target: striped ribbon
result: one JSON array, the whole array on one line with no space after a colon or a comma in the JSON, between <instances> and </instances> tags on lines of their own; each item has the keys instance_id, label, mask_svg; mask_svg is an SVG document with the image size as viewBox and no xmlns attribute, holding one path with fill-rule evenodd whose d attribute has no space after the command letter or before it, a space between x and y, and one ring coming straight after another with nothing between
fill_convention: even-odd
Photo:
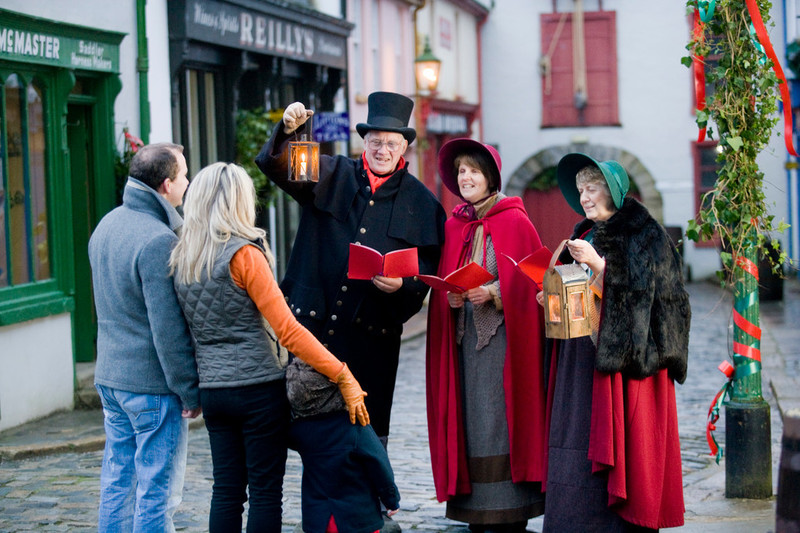
<instances>
[{"instance_id":1,"label":"striped ribbon","mask_svg":"<svg viewBox=\"0 0 800 533\"><path fill-rule=\"evenodd\" d=\"M734 367L727 361L723 361L718 368L722 372L729 378L714 398L709 409L707 417L706 437L711 452L710 455L715 456L716 463L718 464L722 456L722 450L719 446L712 432L717 429L715 425L719 418L719 411L726 397L730 392L732 379L734 372Z\"/></svg>"},{"instance_id":2,"label":"striped ribbon","mask_svg":"<svg viewBox=\"0 0 800 533\"><path fill-rule=\"evenodd\" d=\"M761 328L746 319L743 314L750 307L757 304L757 292L750 292L746 297L737 299L734 306L733 315L734 324L742 331L752 339L748 345L738 342L733 343L733 356L734 366L727 361L723 361L717 368L726 375L728 379L712 401L708 413L706 435L710 450L710 455L714 456L718 465L723 451L718 445L713 434L716 428L720 407L731 393L734 381L761 371L761 361L760 342L762 334ZM737 256L735 260L735 265L742 269L746 274L752 276L757 283L759 278L757 265L745 257Z\"/></svg>"},{"instance_id":3,"label":"striped ribbon","mask_svg":"<svg viewBox=\"0 0 800 533\"><path fill-rule=\"evenodd\" d=\"M752 39L757 50L768 57L772 62L773 69L779 81L779 90L783 104L784 126L784 139L787 152L796 157L800 157L794 147L793 142L793 127L792 108L789 89L787 80L770 41L759 9L755 0L745 0L752 20L750 31ZM694 21L693 36L695 40L700 40L703 34L704 24L712 19L715 8L715 0L698 0L698 5L694 13ZM704 56L695 56L693 62L695 93L698 111L706 109ZM698 142L704 141L706 134L706 127L699 129Z\"/></svg>"},{"instance_id":4,"label":"striped ribbon","mask_svg":"<svg viewBox=\"0 0 800 533\"><path fill-rule=\"evenodd\" d=\"M746 3L757 38L767 56L772 62L774 71L779 81L779 89L783 105L785 146L792 156L799 157L793 145L792 126L792 109L788 84L781 66L770 41L759 10L756 0L746 0Z\"/></svg>"},{"instance_id":5,"label":"striped ribbon","mask_svg":"<svg viewBox=\"0 0 800 533\"><path fill-rule=\"evenodd\" d=\"M693 57L693 71L695 94L697 110L702 111L706 109L706 93L705 88L706 84L705 77L705 68L704 57L698 55ZM694 13L694 19L693 38L697 41L703 40L704 35L704 25L703 18L705 11L701 11L700 9L696 9ZM705 140L706 134L706 126L699 128L697 143ZM713 13L713 3L710 11Z\"/></svg>"}]
</instances>

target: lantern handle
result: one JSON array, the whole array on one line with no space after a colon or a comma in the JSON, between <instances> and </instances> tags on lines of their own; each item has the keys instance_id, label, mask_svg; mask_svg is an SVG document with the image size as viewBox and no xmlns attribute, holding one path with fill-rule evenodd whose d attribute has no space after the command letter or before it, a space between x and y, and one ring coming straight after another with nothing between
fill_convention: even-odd
<instances>
[{"instance_id":1,"label":"lantern handle","mask_svg":"<svg viewBox=\"0 0 800 533\"><path fill-rule=\"evenodd\" d=\"M554 268L555 264L562 252L565 246L569 239L564 239L559 245L556 250L553 254L551 258L548 270L552 270Z\"/></svg>"}]
</instances>

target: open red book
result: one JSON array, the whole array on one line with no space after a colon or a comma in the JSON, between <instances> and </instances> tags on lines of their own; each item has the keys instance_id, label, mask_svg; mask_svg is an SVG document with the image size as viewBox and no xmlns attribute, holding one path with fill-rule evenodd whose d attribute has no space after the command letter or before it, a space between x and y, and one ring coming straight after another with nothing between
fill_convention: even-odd
<instances>
[{"instance_id":1,"label":"open red book","mask_svg":"<svg viewBox=\"0 0 800 533\"><path fill-rule=\"evenodd\" d=\"M540 289L543 282L543 277L549 266L553 253L547 247L543 247L530 254L518 262L506 254L501 254L509 260L524 274L536 283Z\"/></svg>"},{"instance_id":2,"label":"open red book","mask_svg":"<svg viewBox=\"0 0 800 533\"><path fill-rule=\"evenodd\" d=\"M454 271L443 279L439 277L431 275L419 275L418 278L433 288L437 290L447 291L459 294L476 287L481 286L495 277L476 262L471 262L466 265Z\"/></svg>"},{"instance_id":3,"label":"open red book","mask_svg":"<svg viewBox=\"0 0 800 533\"><path fill-rule=\"evenodd\" d=\"M349 250L348 279L354 279L369 280L378 275L395 278L415 276L419 273L418 253L417 248L409 248L392 251L383 255L374 249L366 246L350 243Z\"/></svg>"}]
</instances>

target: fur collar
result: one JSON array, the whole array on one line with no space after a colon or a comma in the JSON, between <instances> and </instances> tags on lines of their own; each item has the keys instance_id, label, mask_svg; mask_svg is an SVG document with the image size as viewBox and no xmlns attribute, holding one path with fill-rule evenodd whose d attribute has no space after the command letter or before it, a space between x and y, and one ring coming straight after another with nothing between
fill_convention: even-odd
<instances>
[{"instance_id":1,"label":"fur collar","mask_svg":"<svg viewBox=\"0 0 800 533\"><path fill-rule=\"evenodd\" d=\"M606 221L595 223L587 219L576 225L573 239L595 226L592 243L606 262L603 281L603 296L597 347L596 368L603 372L621 372L627 377L639 379L654 375L661 369L668 368L673 378L682 383L686 376L689 326L691 313L687 294L683 286L681 258L664 230L641 203L632 198L626 198L621 209Z\"/></svg>"}]
</instances>

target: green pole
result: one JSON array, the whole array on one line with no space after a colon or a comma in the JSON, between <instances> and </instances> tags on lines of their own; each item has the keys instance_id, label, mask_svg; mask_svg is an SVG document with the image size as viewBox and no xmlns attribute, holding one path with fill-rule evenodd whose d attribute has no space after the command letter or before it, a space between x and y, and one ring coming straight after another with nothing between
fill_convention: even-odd
<instances>
[{"instance_id":1,"label":"green pole","mask_svg":"<svg viewBox=\"0 0 800 533\"><path fill-rule=\"evenodd\" d=\"M735 259L734 270L735 278L734 293L734 365L735 371L730 399L726 407L726 498L770 498L772 494L772 478L770 416L770 406L762 397L759 314L758 281L758 263L754 246L748 246L742 255Z\"/></svg>"},{"instance_id":2,"label":"green pole","mask_svg":"<svg viewBox=\"0 0 800 533\"><path fill-rule=\"evenodd\" d=\"M144 144L148 144L151 125L149 98L148 75L149 67L148 46L146 32L146 0L137 0L136 8L137 10L137 42L138 48L137 67L139 86L140 122L140 136Z\"/></svg>"}]
</instances>

